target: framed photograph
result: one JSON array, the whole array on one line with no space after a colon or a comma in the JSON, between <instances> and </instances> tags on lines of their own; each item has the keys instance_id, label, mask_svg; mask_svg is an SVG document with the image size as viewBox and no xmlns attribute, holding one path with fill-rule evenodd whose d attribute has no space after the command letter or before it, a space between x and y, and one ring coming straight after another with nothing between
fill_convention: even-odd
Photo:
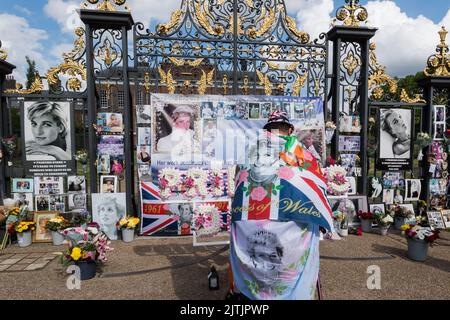
<instances>
[{"instance_id":1,"label":"framed photograph","mask_svg":"<svg viewBox=\"0 0 450 320\"><path fill-rule=\"evenodd\" d=\"M381 194L383 190L383 186L382 184L381 177L373 177L370 179L371 189L371 198L378 198Z\"/></svg>"},{"instance_id":2,"label":"framed photograph","mask_svg":"<svg viewBox=\"0 0 450 320\"><path fill-rule=\"evenodd\" d=\"M445 195L447 191L447 189L448 179L430 179L429 182L429 189L431 194L434 195Z\"/></svg>"},{"instance_id":3,"label":"framed photograph","mask_svg":"<svg viewBox=\"0 0 450 320\"><path fill-rule=\"evenodd\" d=\"M68 193L86 193L86 178L83 176L69 176L67 177L68 189Z\"/></svg>"},{"instance_id":4,"label":"framed photograph","mask_svg":"<svg viewBox=\"0 0 450 320\"><path fill-rule=\"evenodd\" d=\"M217 111L213 102L207 101L203 101L205 102L201 102L201 117L204 119L213 119L217 118Z\"/></svg>"},{"instance_id":5,"label":"framed photograph","mask_svg":"<svg viewBox=\"0 0 450 320\"><path fill-rule=\"evenodd\" d=\"M66 210L66 195L59 195L51 194L53 195L49 195L49 209L50 211L54 211L65 212Z\"/></svg>"},{"instance_id":6,"label":"framed photograph","mask_svg":"<svg viewBox=\"0 0 450 320\"><path fill-rule=\"evenodd\" d=\"M34 180L32 179L25 179L13 178L12 181L12 192L28 193L32 193L34 189Z\"/></svg>"},{"instance_id":7,"label":"framed photograph","mask_svg":"<svg viewBox=\"0 0 450 320\"><path fill-rule=\"evenodd\" d=\"M69 210L73 210L86 209L86 199L87 195L83 193L76 193L72 194L69 194L68 197L68 206Z\"/></svg>"},{"instance_id":8,"label":"framed photograph","mask_svg":"<svg viewBox=\"0 0 450 320\"><path fill-rule=\"evenodd\" d=\"M258 103L249 103L249 119L259 119L260 117L260 104Z\"/></svg>"},{"instance_id":9,"label":"framed photograph","mask_svg":"<svg viewBox=\"0 0 450 320\"><path fill-rule=\"evenodd\" d=\"M101 193L116 193L117 191L117 176L101 176L100 179Z\"/></svg>"},{"instance_id":10,"label":"framed photograph","mask_svg":"<svg viewBox=\"0 0 450 320\"><path fill-rule=\"evenodd\" d=\"M49 175L65 175L75 172L74 147L74 137L75 133L73 121L73 111L71 107L71 103L66 101L44 100L38 101L25 101L21 115L22 121L22 125L23 149L25 174L30 176ZM57 166L54 165L53 161L57 161Z\"/></svg>"},{"instance_id":11,"label":"framed photograph","mask_svg":"<svg viewBox=\"0 0 450 320\"><path fill-rule=\"evenodd\" d=\"M373 204L369 204L369 211L374 214L378 213L382 213L385 214L385 204L383 203L375 203Z\"/></svg>"},{"instance_id":12,"label":"framed photograph","mask_svg":"<svg viewBox=\"0 0 450 320\"><path fill-rule=\"evenodd\" d=\"M421 191L421 180L419 179L406 179L405 182L405 196L404 201L418 201L420 197Z\"/></svg>"},{"instance_id":13,"label":"framed photograph","mask_svg":"<svg viewBox=\"0 0 450 320\"><path fill-rule=\"evenodd\" d=\"M339 210L340 211L345 212L348 218L349 226L356 226L360 225L360 220L357 216L357 212L360 210L367 212L368 210L367 196L348 196L347 198L335 197L329 197L330 204L333 211Z\"/></svg>"},{"instance_id":14,"label":"framed photograph","mask_svg":"<svg viewBox=\"0 0 450 320\"><path fill-rule=\"evenodd\" d=\"M361 131L361 127L360 120L359 116L353 116L341 115L339 121L339 132L344 133L358 133Z\"/></svg>"},{"instance_id":15,"label":"framed photograph","mask_svg":"<svg viewBox=\"0 0 450 320\"><path fill-rule=\"evenodd\" d=\"M380 108L378 112L378 121L379 125L378 132L378 149L377 168L388 171L410 170L412 167L413 144L414 130L414 111L412 108L408 109L392 108Z\"/></svg>"},{"instance_id":16,"label":"framed photograph","mask_svg":"<svg viewBox=\"0 0 450 320\"><path fill-rule=\"evenodd\" d=\"M50 209L50 199L49 195L36 195L35 198L35 210L40 211L49 211Z\"/></svg>"},{"instance_id":17,"label":"framed photograph","mask_svg":"<svg viewBox=\"0 0 450 320\"><path fill-rule=\"evenodd\" d=\"M350 183L350 187L348 191L348 195L355 195L357 192L356 178L354 177L348 177L348 176L346 177L349 183Z\"/></svg>"},{"instance_id":18,"label":"framed photograph","mask_svg":"<svg viewBox=\"0 0 450 320\"><path fill-rule=\"evenodd\" d=\"M101 154L103 155L99 155L97 161L97 172L100 173L108 174L111 172L110 159L110 155L108 154Z\"/></svg>"},{"instance_id":19,"label":"framed photograph","mask_svg":"<svg viewBox=\"0 0 450 320\"><path fill-rule=\"evenodd\" d=\"M413 204L409 204L411 203L407 204L398 204L398 206L404 208L408 210L406 211L410 211L413 216L414 214L414 208Z\"/></svg>"},{"instance_id":20,"label":"framed photograph","mask_svg":"<svg viewBox=\"0 0 450 320\"><path fill-rule=\"evenodd\" d=\"M97 116L97 132L100 133L122 133L123 131L123 117L121 113L98 113Z\"/></svg>"},{"instance_id":21,"label":"framed photograph","mask_svg":"<svg viewBox=\"0 0 450 320\"><path fill-rule=\"evenodd\" d=\"M383 176L383 187L387 189L401 187L405 186L404 185L403 173L401 172L385 172Z\"/></svg>"},{"instance_id":22,"label":"framed photograph","mask_svg":"<svg viewBox=\"0 0 450 320\"><path fill-rule=\"evenodd\" d=\"M264 102L260 103L260 113L261 119L268 119L271 112L272 104L271 102Z\"/></svg>"},{"instance_id":23,"label":"framed photograph","mask_svg":"<svg viewBox=\"0 0 450 320\"><path fill-rule=\"evenodd\" d=\"M446 106L444 105L434 105L434 123L443 122L445 123L446 119Z\"/></svg>"},{"instance_id":24,"label":"framed photograph","mask_svg":"<svg viewBox=\"0 0 450 320\"><path fill-rule=\"evenodd\" d=\"M339 138L339 150L340 152L344 151L353 152L359 152L360 150L360 136L344 136L340 135Z\"/></svg>"},{"instance_id":25,"label":"framed photograph","mask_svg":"<svg viewBox=\"0 0 450 320\"><path fill-rule=\"evenodd\" d=\"M139 164L150 164L151 159L150 152L150 147L145 145L140 145L138 146L137 147L137 151L136 157L138 165Z\"/></svg>"},{"instance_id":26,"label":"framed photograph","mask_svg":"<svg viewBox=\"0 0 450 320\"><path fill-rule=\"evenodd\" d=\"M446 124L445 122L441 123L435 123L434 128L434 140L436 140L440 141L444 139L444 136Z\"/></svg>"},{"instance_id":27,"label":"framed photograph","mask_svg":"<svg viewBox=\"0 0 450 320\"><path fill-rule=\"evenodd\" d=\"M323 128L317 127L304 127L300 128L296 128L293 135L297 136L299 142L301 142L304 148L311 152L314 157L316 158L319 163L323 163L323 162L326 157L325 152L326 154L325 134Z\"/></svg>"},{"instance_id":28,"label":"framed photograph","mask_svg":"<svg viewBox=\"0 0 450 320\"><path fill-rule=\"evenodd\" d=\"M430 226L436 229L446 229L446 225L444 221L444 219L440 211L427 211L427 215Z\"/></svg>"},{"instance_id":29,"label":"framed photograph","mask_svg":"<svg viewBox=\"0 0 450 320\"><path fill-rule=\"evenodd\" d=\"M394 189L384 189L383 192L383 201L386 205L390 205L394 203Z\"/></svg>"},{"instance_id":30,"label":"framed photograph","mask_svg":"<svg viewBox=\"0 0 450 320\"><path fill-rule=\"evenodd\" d=\"M118 240L118 234L116 224L121 218L126 216L126 193L117 193L113 194L107 193L93 193L92 196L92 213L93 221L98 223L100 227L100 230L102 230L110 240Z\"/></svg>"},{"instance_id":31,"label":"framed photograph","mask_svg":"<svg viewBox=\"0 0 450 320\"><path fill-rule=\"evenodd\" d=\"M200 116L200 108L198 104L179 104L163 103L162 105L158 104L153 108L154 115L152 121L152 153L161 153L173 155L186 155L186 158L191 159L192 154L200 153L200 133L201 127Z\"/></svg>"},{"instance_id":32,"label":"framed photograph","mask_svg":"<svg viewBox=\"0 0 450 320\"><path fill-rule=\"evenodd\" d=\"M45 227L46 223L50 220L58 216L60 212L42 212L36 211L38 212L34 212L34 221L36 224L36 229L33 233L33 242L52 242L52 238L51 231L47 230Z\"/></svg>"},{"instance_id":33,"label":"framed photograph","mask_svg":"<svg viewBox=\"0 0 450 320\"><path fill-rule=\"evenodd\" d=\"M136 105L136 123L139 125L150 125L151 123L151 105Z\"/></svg>"},{"instance_id":34,"label":"framed photograph","mask_svg":"<svg viewBox=\"0 0 450 320\"><path fill-rule=\"evenodd\" d=\"M138 176L140 181L143 181L148 182L152 181L151 168L149 165L138 165Z\"/></svg>"},{"instance_id":35,"label":"framed photograph","mask_svg":"<svg viewBox=\"0 0 450 320\"><path fill-rule=\"evenodd\" d=\"M124 136L122 135L102 135L97 146L97 154L100 155L108 155L112 157L120 157L124 155Z\"/></svg>"},{"instance_id":36,"label":"framed photograph","mask_svg":"<svg viewBox=\"0 0 450 320\"><path fill-rule=\"evenodd\" d=\"M21 192L19 193L13 193L13 199L17 202L18 202L19 207L23 205L27 205L29 210L34 210L33 195L32 193L27 193Z\"/></svg>"},{"instance_id":37,"label":"framed photograph","mask_svg":"<svg viewBox=\"0 0 450 320\"><path fill-rule=\"evenodd\" d=\"M450 210L446 209L448 210L441 210L442 218L445 225L445 229L450 228Z\"/></svg>"},{"instance_id":38,"label":"framed photograph","mask_svg":"<svg viewBox=\"0 0 450 320\"><path fill-rule=\"evenodd\" d=\"M441 210L445 208L446 207L447 199L446 195L431 195L430 200L430 207L435 210Z\"/></svg>"},{"instance_id":39,"label":"framed photograph","mask_svg":"<svg viewBox=\"0 0 450 320\"><path fill-rule=\"evenodd\" d=\"M42 194L46 195L55 194L63 194L64 192L64 184L63 177L36 177L34 178L35 190L35 194L38 195L42 195Z\"/></svg>"},{"instance_id":40,"label":"framed photograph","mask_svg":"<svg viewBox=\"0 0 450 320\"><path fill-rule=\"evenodd\" d=\"M146 145L150 146L151 144L151 128L149 127L138 127L138 145Z\"/></svg>"}]
</instances>

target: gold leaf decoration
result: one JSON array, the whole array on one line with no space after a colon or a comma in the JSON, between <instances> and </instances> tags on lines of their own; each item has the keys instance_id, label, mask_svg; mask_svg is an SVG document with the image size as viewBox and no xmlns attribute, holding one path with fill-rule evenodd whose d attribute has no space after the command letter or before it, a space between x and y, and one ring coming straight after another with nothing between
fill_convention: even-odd
<instances>
[{"instance_id":1,"label":"gold leaf decoration","mask_svg":"<svg viewBox=\"0 0 450 320\"><path fill-rule=\"evenodd\" d=\"M160 67L158 67L158 71L161 79L161 84L166 84L168 89L168 93L170 94L174 94L176 89L175 85L178 83L174 80L170 69L167 73Z\"/></svg>"},{"instance_id":2,"label":"gold leaf decoration","mask_svg":"<svg viewBox=\"0 0 450 320\"><path fill-rule=\"evenodd\" d=\"M254 27L250 28L248 32L248 36L253 39L258 38L267 33L274 25L276 18L276 13L274 9L270 8L269 11L268 15L263 21L261 25L257 29ZM262 12L261 17L265 16L265 12L263 9Z\"/></svg>"},{"instance_id":3,"label":"gold leaf decoration","mask_svg":"<svg viewBox=\"0 0 450 320\"><path fill-rule=\"evenodd\" d=\"M340 7L336 13L336 19L343 22L343 26L354 27L359 27L361 22L367 21L368 16L368 12L364 7L359 4L359 0L346 0L348 4Z\"/></svg>"},{"instance_id":4,"label":"gold leaf decoration","mask_svg":"<svg viewBox=\"0 0 450 320\"><path fill-rule=\"evenodd\" d=\"M424 70L424 74L427 76L446 77L450 76L450 59L449 48L446 42L446 37L448 33L444 25L438 33L440 37L440 44L438 45L436 50L437 54L432 55L427 62L427 66Z\"/></svg>"},{"instance_id":5,"label":"gold leaf decoration","mask_svg":"<svg viewBox=\"0 0 450 320\"><path fill-rule=\"evenodd\" d=\"M294 82L293 89L293 95L295 96L299 96L301 91L301 89L305 84L306 81L308 77L308 73L307 72L303 75L298 75L296 81Z\"/></svg>"},{"instance_id":6,"label":"gold leaf decoration","mask_svg":"<svg viewBox=\"0 0 450 320\"><path fill-rule=\"evenodd\" d=\"M259 84L262 86L264 86L264 90L266 95L269 96L272 94L272 85L270 81L268 76L263 74L261 71L257 70L256 71L257 75L260 81Z\"/></svg>"},{"instance_id":7,"label":"gold leaf decoration","mask_svg":"<svg viewBox=\"0 0 450 320\"><path fill-rule=\"evenodd\" d=\"M5 93L10 94L29 94L38 93L42 92L43 88L43 84L41 78L37 73L35 79L33 82L30 87L30 89L22 89L23 86L21 84L17 84L15 89L10 89L5 91Z\"/></svg>"},{"instance_id":8,"label":"gold leaf decoration","mask_svg":"<svg viewBox=\"0 0 450 320\"><path fill-rule=\"evenodd\" d=\"M207 14L203 12L202 7L202 3L198 2L197 2L194 7L195 11L195 15L201 27L205 30L210 34L215 36L219 36L224 34L224 30L222 26L217 25L213 27L208 19ZM209 12L207 8L205 10Z\"/></svg>"},{"instance_id":9,"label":"gold leaf decoration","mask_svg":"<svg viewBox=\"0 0 450 320\"><path fill-rule=\"evenodd\" d=\"M310 40L310 36L307 32L303 31L300 31L297 29L295 19L287 15L285 15L285 19L286 25L288 29L295 37L299 39L301 43L305 44L309 42Z\"/></svg>"},{"instance_id":10,"label":"gold leaf decoration","mask_svg":"<svg viewBox=\"0 0 450 320\"><path fill-rule=\"evenodd\" d=\"M295 71L300 64L300 62L296 62L289 64L286 66L286 70L291 71Z\"/></svg>"},{"instance_id":11,"label":"gold leaf decoration","mask_svg":"<svg viewBox=\"0 0 450 320\"><path fill-rule=\"evenodd\" d=\"M179 59L172 57L167 58L176 66L179 67L183 66L185 64L185 60L181 59Z\"/></svg>"},{"instance_id":12,"label":"gold leaf decoration","mask_svg":"<svg viewBox=\"0 0 450 320\"><path fill-rule=\"evenodd\" d=\"M266 61L267 64L270 69L275 70L280 69L280 65L279 64L272 61Z\"/></svg>"},{"instance_id":13,"label":"gold leaf decoration","mask_svg":"<svg viewBox=\"0 0 450 320\"><path fill-rule=\"evenodd\" d=\"M187 62L189 66L193 67L197 67L203 62L203 58L199 58L199 59L192 60L188 60Z\"/></svg>"},{"instance_id":14,"label":"gold leaf decoration","mask_svg":"<svg viewBox=\"0 0 450 320\"><path fill-rule=\"evenodd\" d=\"M357 67L359 67L361 64L359 57L355 56L354 52L351 49L351 52L350 50L345 58L344 57L343 64L344 68L346 69L349 76L352 76Z\"/></svg>"},{"instance_id":15,"label":"gold leaf decoration","mask_svg":"<svg viewBox=\"0 0 450 320\"><path fill-rule=\"evenodd\" d=\"M206 93L207 85L207 76L205 72L205 71L202 70L202 74L201 78L197 84L198 88L198 94L200 95L204 95Z\"/></svg>"},{"instance_id":16,"label":"gold leaf decoration","mask_svg":"<svg viewBox=\"0 0 450 320\"><path fill-rule=\"evenodd\" d=\"M0 40L0 60L6 60L8 56L7 52L3 49L1 49L2 43Z\"/></svg>"},{"instance_id":17,"label":"gold leaf decoration","mask_svg":"<svg viewBox=\"0 0 450 320\"><path fill-rule=\"evenodd\" d=\"M420 94L416 94L414 97L414 98L409 97L409 96L405 89L402 89L400 96L400 100L401 102L410 103L423 103L427 102L425 100L421 98Z\"/></svg>"},{"instance_id":18,"label":"gold leaf decoration","mask_svg":"<svg viewBox=\"0 0 450 320\"><path fill-rule=\"evenodd\" d=\"M108 12L115 12L117 11L116 6L121 6L125 4L126 0L101 0L101 3L99 3L99 0L87 0L87 2L82 3L81 6L82 9L93 9L89 6L97 4L95 8L95 10L103 11ZM128 6L124 6L124 10L130 11L130 9ZM114 6L111 2L113 1L115 5Z\"/></svg>"},{"instance_id":19,"label":"gold leaf decoration","mask_svg":"<svg viewBox=\"0 0 450 320\"><path fill-rule=\"evenodd\" d=\"M164 35L168 33L179 24L180 21L184 14L184 11L180 10L175 10L171 15L170 20L168 23L164 24L159 24L156 29L157 29L157 33L161 35Z\"/></svg>"}]
</instances>

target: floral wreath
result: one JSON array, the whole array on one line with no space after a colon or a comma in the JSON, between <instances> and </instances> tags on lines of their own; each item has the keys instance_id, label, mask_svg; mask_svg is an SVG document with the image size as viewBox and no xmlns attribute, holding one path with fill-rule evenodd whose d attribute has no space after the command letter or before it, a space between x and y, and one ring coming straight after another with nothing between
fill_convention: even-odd
<instances>
[{"instance_id":1,"label":"floral wreath","mask_svg":"<svg viewBox=\"0 0 450 320\"><path fill-rule=\"evenodd\" d=\"M209 237L213 236L221 231L221 220L218 208L216 206L207 204L203 204L198 206L194 212L194 224L196 235L200 237Z\"/></svg>"},{"instance_id":2,"label":"floral wreath","mask_svg":"<svg viewBox=\"0 0 450 320\"><path fill-rule=\"evenodd\" d=\"M179 170L172 168L163 168L165 169L160 170L158 175L159 181L160 192L161 198L165 199L170 197L172 195L172 191L176 191L181 177L181 174Z\"/></svg>"},{"instance_id":3,"label":"floral wreath","mask_svg":"<svg viewBox=\"0 0 450 320\"><path fill-rule=\"evenodd\" d=\"M186 193L184 194L189 198L197 196L205 197L207 194L207 187L206 189L207 181L207 172L200 168L192 168L188 170L186 175L186 179L183 184L185 188Z\"/></svg>"},{"instance_id":4,"label":"floral wreath","mask_svg":"<svg viewBox=\"0 0 450 320\"><path fill-rule=\"evenodd\" d=\"M211 190L211 194L216 197L220 197L222 196L224 192L223 179L223 175L222 170L218 169L216 169L210 171L210 176Z\"/></svg>"},{"instance_id":5,"label":"floral wreath","mask_svg":"<svg viewBox=\"0 0 450 320\"><path fill-rule=\"evenodd\" d=\"M348 181L346 177L347 172L345 168L341 166L333 165L328 167L326 176L327 178L328 192L333 195L340 196L338 195L343 195L347 193L350 187L350 183Z\"/></svg>"}]
</instances>

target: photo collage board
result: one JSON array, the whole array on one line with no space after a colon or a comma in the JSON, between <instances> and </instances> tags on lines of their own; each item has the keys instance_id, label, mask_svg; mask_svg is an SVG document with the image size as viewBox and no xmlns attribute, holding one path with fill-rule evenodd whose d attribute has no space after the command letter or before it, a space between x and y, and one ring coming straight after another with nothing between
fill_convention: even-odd
<instances>
[{"instance_id":1,"label":"photo collage board","mask_svg":"<svg viewBox=\"0 0 450 320\"><path fill-rule=\"evenodd\" d=\"M295 127L294 133L305 148L311 151L318 161L324 163L326 150L324 126L323 101L319 98L246 96L189 96L156 94L151 97L151 106L136 106L137 112L136 118L137 138L136 159L141 191L141 234L158 236L194 234L195 243L214 242L229 226L230 197L234 191L235 166L246 163L249 158L250 147L256 140L272 111L279 110L286 111ZM210 222L204 226L205 220Z\"/></svg>"}]
</instances>

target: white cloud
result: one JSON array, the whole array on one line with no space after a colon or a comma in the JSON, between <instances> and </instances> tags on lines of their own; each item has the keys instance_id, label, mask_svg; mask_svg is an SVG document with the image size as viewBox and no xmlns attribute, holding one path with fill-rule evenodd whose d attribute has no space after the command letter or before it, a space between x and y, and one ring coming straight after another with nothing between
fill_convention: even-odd
<instances>
[{"instance_id":1,"label":"white cloud","mask_svg":"<svg viewBox=\"0 0 450 320\"><path fill-rule=\"evenodd\" d=\"M63 33L73 33L76 28L83 25L76 10L80 8L80 1L70 0L49 0L44 7L44 11L46 15L55 20L60 26Z\"/></svg>"},{"instance_id":2,"label":"white cloud","mask_svg":"<svg viewBox=\"0 0 450 320\"><path fill-rule=\"evenodd\" d=\"M8 53L8 57L7 61L17 66L13 74L19 82L25 84L27 64L26 61L25 56L29 56L31 59L36 61L36 64L41 75L45 74L50 65L49 62L50 58L45 50L43 43L48 37L47 31L41 29L31 28L28 22L25 18L19 17L15 15L7 14L0 14L0 30L9 30L2 33L2 46Z\"/></svg>"},{"instance_id":3,"label":"white cloud","mask_svg":"<svg viewBox=\"0 0 450 320\"><path fill-rule=\"evenodd\" d=\"M29 16L33 13L31 11L24 7L18 5L14 5L13 8L18 11L28 16Z\"/></svg>"},{"instance_id":4,"label":"white cloud","mask_svg":"<svg viewBox=\"0 0 450 320\"><path fill-rule=\"evenodd\" d=\"M317 38L322 32L326 32L329 30L331 19L331 14L333 11L334 5L332 0L287 0L286 4L288 12L292 10L288 8L295 3L295 8L299 8L296 17L300 29L305 31L309 33L312 39Z\"/></svg>"},{"instance_id":5,"label":"white cloud","mask_svg":"<svg viewBox=\"0 0 450 320\"><path fill-rule=\"evenodd\" d=\"M181 0L130 0L126 2L130 6L134 21L137 22L142 22L147 27L151 24L165 22L169 20L172 12L180 8Z\"/></svg>"},{"instance_id":6,"label":"white cloud","mask_svg":"<svg viewBox=\"0 0 450 320\"><path fill-rule=\"evenodd\" d=\"M413 74L424 69L428 57L435 52L435 47L439 42L439 38L437 33L443 24L449 29L450 25L450 8L442 22L436 24L431 20L421 15L416 18L409 17L400 7L392 1L371 1L366 5L369 15L370 24L378 28L378 30L373 40L377 46L377 51L378 59L380 63L387 66L387 72L394 76L404 76L409 74Z\"/></svg>"}]
</instances>

